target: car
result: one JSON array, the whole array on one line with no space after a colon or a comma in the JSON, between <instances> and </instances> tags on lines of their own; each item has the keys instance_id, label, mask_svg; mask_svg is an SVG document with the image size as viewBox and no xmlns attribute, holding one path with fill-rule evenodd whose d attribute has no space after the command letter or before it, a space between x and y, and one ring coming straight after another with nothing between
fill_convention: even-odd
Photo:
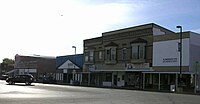
<instances>
[{"instance_id":1,"label":"car","mask_svg":"<svg viewBox=\"0 0 200 104\"><path fill-rule=\"evenodd\" d=\"M8 75L2 75L1 78L1 80L6 80L8 77Z\"/></svg>"},{"instance_id":2,"label":"car","mask_svg":"<svg viewBox=\"0 0 200 104\"><path fill-rule=\"evenodd\" d=\"M11 85L11 84L20 83L25 83L25 85L32 85L30 84L34 82L34 77L32 75L28 74L24 75L17 75L14 77L10 77L6 79L6 82Z\"/></svg>"}]
</instances>

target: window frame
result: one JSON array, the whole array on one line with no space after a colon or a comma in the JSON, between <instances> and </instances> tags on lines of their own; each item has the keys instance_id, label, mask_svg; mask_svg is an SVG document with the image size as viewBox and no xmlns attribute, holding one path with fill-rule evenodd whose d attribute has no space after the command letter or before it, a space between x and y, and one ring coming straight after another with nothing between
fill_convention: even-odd
<instances>
[{"instance_id":1,"label":"window frame","mask_svg":"<svg viewBox=\"0 0 200 104\"><path fill-rule=\"evenodd\" d=\"M90 49L91 50L85 50L84 55L84 61L87 63L93 63L94 61L94 50Z\"/></svg>"},{"instance_id":2,"label":"window frame","mask_svg":"<svg viewBox=\"0 0 200 104\"><path fill-rule=\"evenodd\" d=\"M131 44L131 58L132 58L132 60L140 60L140 59L145 59L145 55L146 55L146 43L133 43L133 44ZM134 57L134 54L136 54L136 56ZM135 50L135 49L137 49ZM133 53L133 52L135 52ZM134 48L135 48L135 49Z\"/></svg>"},{"instance_id":3,"label":"window frame","mask_svg":"<svg viewBox=\"0 0 200 104\"><path fill-rule=\"evenodd\" d=\"M117 47L106 47L105 50L106 54L104 55L106 56L105 59L107 61L116 61L117 59Z\"/></svg>"}]
</instances>

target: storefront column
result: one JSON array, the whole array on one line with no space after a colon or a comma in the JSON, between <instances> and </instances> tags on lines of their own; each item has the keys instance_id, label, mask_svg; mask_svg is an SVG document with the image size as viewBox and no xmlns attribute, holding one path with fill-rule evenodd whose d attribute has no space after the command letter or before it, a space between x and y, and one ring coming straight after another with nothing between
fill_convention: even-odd
<instances>
[{"instance_id":1,"label":"storefront column","mask_svg":"<svg viewBox=\"0 0 200 104\"><path fill-rule=\"evenodd\" d=\"M160 72L159 74L159 79L158 86L158 90L160 90Z\"/></svg>"},{"instance_id":2,"label":"storefront column","mask_svg":"<svg viewBox=\"0 0 200 104\"><path fill-rule=\"evenodd\" d=\"M80 80L79 78L80 84L81 86L82 82L82 73L80 73L80 78L79 76Z\"/></svg>"},{"instance_id":3,"label":"storefront column","mask_svg":"<svg viewBox=\"0 0 200 104\"><path fill-rule=\"evenodd\" d=\"M194 92L196 95L197 87L197 73L195 73L194 76L195 76L194 85Z\"/></svg>"},{"instance_id":4,"label":"storefront column","mask_svg":"<svg viewBox=\"0 0 200 104\"><path fill-rule=\"evenodd\" d=\"M175 86L177 92L178 86L178 74L176 74L176 83L175 84L176 88Z\"/></svg>"},{"instance_id":5,"label":"storefront column","mask_svg":"<svg viewBox=\"0 0 200 104\"><path fill-rule=\"evenodd\" d=\"M96 86L100 86L100 73L97 73L98 77L97 81Z\"/></svg>"},{"instance_id":6,"label":"storefront column","mask_svg":"<svg viewBox=\"0 0 200 104\"><path fill-rule=\"evenodd\" d=\"M145 73L143 73L143 89L145 89Z\"/></svg>"},{"instance_id":7,"label":"storefront column","mask_svg":"<svg viewBox=\"0 0 200 104\"><path fill-rule=\"evenodd\" d=\"M90 86L90 73L88 73L88 86Z\"/></svg>"}]
</instances>

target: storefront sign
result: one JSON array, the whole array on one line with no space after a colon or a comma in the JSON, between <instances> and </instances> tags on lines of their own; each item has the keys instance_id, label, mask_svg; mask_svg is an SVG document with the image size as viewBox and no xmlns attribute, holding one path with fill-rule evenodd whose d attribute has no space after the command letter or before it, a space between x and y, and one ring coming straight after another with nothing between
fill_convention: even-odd
<instances>
[{"instance_id":1,"label":"storefront sign","mask_svg":"<svg viewBox=\"0 0 200 104\"><path fill-rule=\"evenodd\" d=\"M141 69L145 69L149 68L149 63L144 63L142 64L127 64L127 65L126 69L129 70L131 69L136 70Z\"/></svg>"},{"instance_id":2,"label":"storefront sign","mask_svg":"<svg viewBox=\"0 0 200 104\"><path fill-rule=\"evenodd\" d=\"M89 70L95 70L95 68L96 70L95 65L89 65Z\"/></svg>"}]
</instances>

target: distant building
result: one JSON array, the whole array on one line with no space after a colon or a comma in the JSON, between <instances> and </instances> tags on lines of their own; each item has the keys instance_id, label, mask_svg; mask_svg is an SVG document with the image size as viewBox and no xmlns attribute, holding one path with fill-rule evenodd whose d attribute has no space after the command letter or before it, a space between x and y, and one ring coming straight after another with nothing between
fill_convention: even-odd
<instances>
[{"instance_id":1,"label":"distant building","mask_svg":"<svg viewBox=\"0 0 200 104\"><path fill-rule=\"evenodd\" d=\"M56 79L57 81L66 83L71 84L69 83L74 84L81 84L82 82L82 77L83 61L83 54L78 54L74 55L70 55L62 56L57 56L56 59L56 66L57 70Z\"/></svg>"},{"instance_id":2,"label":"distant building","mask_svg":"<svg viewBox=\"0 0 200 104\"><path fill-rule=\"evenodd\" d=\"M11 76L25 74L32 74L38 81L42 81L44 77L55 77L56 66L56 62L55 57L49 57L36 55L30 56L24 55L20 55L16 54L15 57L15 61L14 70L11 71L6 74L9 74Z\"/></svg>"},{"instance_id":3,"label":"distant building","mask_svg":"<svg viewBox=\"0 0 200 104\"><path fill-rule=\"evenodd\" d=\"M0 76L3 75L7 74L5 73L8 72L14 69L14 64L9 64L1 63L0 66Z\"/></svg>"},{"instance_id":4,"label":"distant building","mask_svg":"<svg viewBox=\"0 0 200 104\"><path fill-rule=\"evenodd\" d=\"M90 86L97 86L120 87L127 87L139 89L149 89L166 90L170 90L170 85L175 85L177 88L181 80L179 80L180 74L180 60L178 48L179 38L179 34L153 23L132 27L113 31L103 33L101 37L89 39L84 40L84 66L83 71L88 74L88 82ZM192 90L195 85L195 81L200 85L199 70L199 64L197 64L200 60L200 34L195 33L191 32L183 32L183 44L182 77L182 82L183 90ZM195 80L195 75L195 73L197 77Z\"/></svg>"}]
</instances>

